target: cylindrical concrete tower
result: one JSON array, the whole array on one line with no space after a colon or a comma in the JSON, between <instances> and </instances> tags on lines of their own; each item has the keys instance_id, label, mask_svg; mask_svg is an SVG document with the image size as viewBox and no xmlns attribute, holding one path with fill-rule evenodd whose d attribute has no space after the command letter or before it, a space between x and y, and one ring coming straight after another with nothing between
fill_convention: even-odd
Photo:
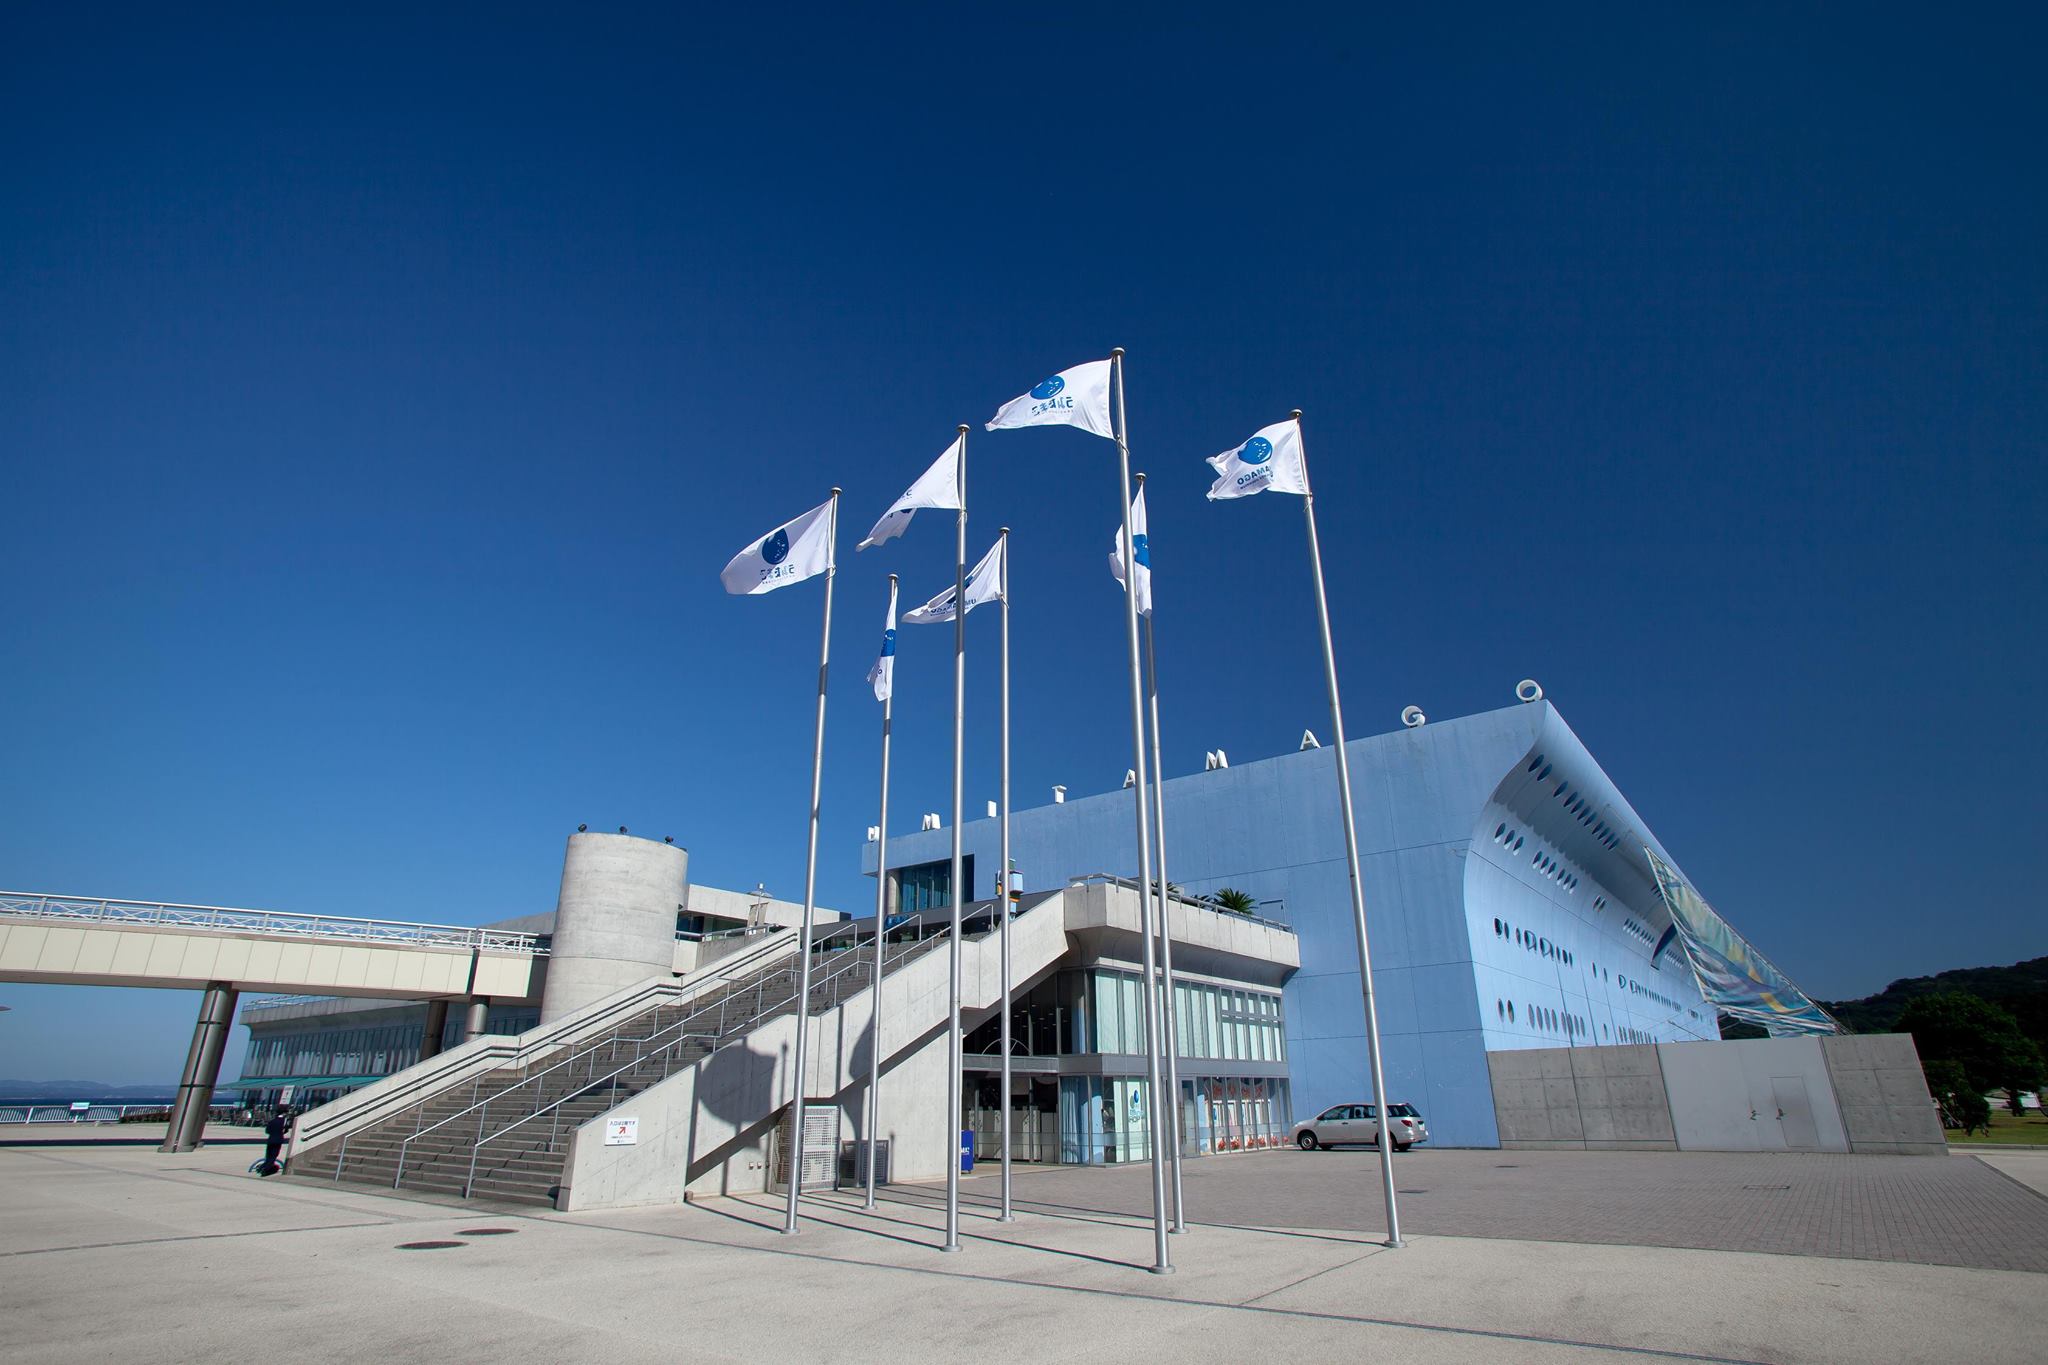
<instances>
[{"instance_id":1,"label":"cylindrical concrete tower","mask_svg":"<svg viewBox=\"0 0 2048 1365\"><path fill-rule=\"evenodd\" d=\"M681 847L623 835L582 833L569 836L542 1002L541 1023L546 1023L656 975L666 975L674 970L676 916L687 895L687 851Z\"/></svg>"}]
</instances>

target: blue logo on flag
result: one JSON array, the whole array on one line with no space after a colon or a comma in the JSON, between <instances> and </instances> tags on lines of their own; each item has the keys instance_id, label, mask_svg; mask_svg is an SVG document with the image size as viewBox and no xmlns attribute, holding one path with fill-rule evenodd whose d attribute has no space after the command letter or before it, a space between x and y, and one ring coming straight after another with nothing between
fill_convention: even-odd
<instances>
[{"instance_id":1,"label":"blue logo on flag","mask_svg":"<svg viewBox=\"0 0 2048 1365\"><path fill-rule=\"evenodd\" d=\"M1254 465L1264 464L1271 456L1273 451L1272 443L1264 438L1255 436L1244 445L1238 454L1239 459L1244 463Z\"/></svg>"},{"instance_id":2,"label":"blue logo on flag","mask_svg":"<svg viewBox=\"0 0 2048 1365\"><path fill-rule=\"evenodd\" d=\"M761 554L766 563L772 566L781 564L787 557L790 551L790 544L786 527L777 531L766 539L761 546Z\"/></svg>"},{"instance_id":3,"label":"blue logo on flag","mask_svg":"<svg viewBox=\"0 0 2048 1365\"><path fill-rule=\"evenodd\" d=\"M1064 381L1063 377L1056 375L1039 384L1030 390L1030 397L1039 400L1047 400L1059 394L1064 388Z\"/></svg>"},{"instance_id":4,"label":"blue logo on flag","mask_svg":"<svg viewBox=\"0 0 2048 1365\"><path fill-rule=\"evenodd\" d=\"M1149 550L1149 538L1147 534L1138 533L1134 535L1134 555L1137 563L1149 569L1150 565Z\"/></svg>"},{"instance_id":5,"label":"blue logo on flag","mask_svg":"<svg viewBox=\"0 0 2048 1365\"><path fill-rule=\"evenodd\" d=\"M896 647L897 633L895 629L890 629L885 632L881 653L882 657L891 657L896 653Z\"/></svg>"}]
</instances>

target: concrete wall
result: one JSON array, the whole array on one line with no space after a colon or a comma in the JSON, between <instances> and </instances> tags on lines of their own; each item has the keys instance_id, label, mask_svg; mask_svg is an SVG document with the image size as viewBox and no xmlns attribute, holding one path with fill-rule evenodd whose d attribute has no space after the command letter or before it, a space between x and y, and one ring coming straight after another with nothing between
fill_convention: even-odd
<instances>
[{"instance_id":1,"label":"concrete wall","mask_svg":"<svg viewBox=\"0 0 2048 1365\"><path fill-rule=\"evenodd\" d=\"M1946 1147L1911 1039L1903 1034L1819 1039L1797 1038L1495 1052L1488 1056L1502 1147L1521 1148L1943 1153Z\"/></svg>"},{"instance_id":2,"label":"concrete wall","mask_svg":"<svg viewBox=\"0 0 2048 1365\"><path fill-rule=\"evenodd\" d=\"M1946 1152L1946 1142L1911 1035L1901 1034L1832 1037L1820 1041L1851 1150L1859 1153L1938 1154Z\"/></svg>"},{"instance_id":3,"label":"concrete wall","mask_svg":"<svg viewBox=\"0 0 2048 1365\"><path fill-rule=\"evenodd\" d=\"M581 833L568 837L541 1017L544 1026L615 992L677 969L675 919L687 896L687 852L680 847L624 835Z\"/></svg>"}]
</instances>

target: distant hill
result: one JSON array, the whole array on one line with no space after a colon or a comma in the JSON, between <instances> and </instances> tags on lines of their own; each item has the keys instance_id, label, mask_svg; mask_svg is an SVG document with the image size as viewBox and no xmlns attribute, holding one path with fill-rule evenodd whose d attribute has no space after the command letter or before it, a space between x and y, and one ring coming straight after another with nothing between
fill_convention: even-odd
<instances>
[{"instance_id":1,"label":"distant hill","mask_svg":"<svg viewBox=\"0 0 2048 1365\"><path fill-rule=\"evenodd\" d=\"M16 1100L74 1100L97 1099L117 1100L126 1095L152 1099L177 1093L176 1082L168 1084L113 1086L98 1082L69 1080L34 1080L0 1079L0 1095Z\"/></svg>"},{"instance_id":2,"label":"distant hill","mask_svg":"<svg viewBox=\"0 0 2048 1365\"><path fill-rule=\"evenodd\" d=\"M1920 996L1952 991L1968 992L2014 1013L2024 1033L2048 1051L2048 956L2004 966L1955 969L1932 976L1898 979L1877 994L1857 1000L1823 1003L1826 1009L1854 1033L1889 1032L1909 1001Z\"/></svg>"}]
</instances>

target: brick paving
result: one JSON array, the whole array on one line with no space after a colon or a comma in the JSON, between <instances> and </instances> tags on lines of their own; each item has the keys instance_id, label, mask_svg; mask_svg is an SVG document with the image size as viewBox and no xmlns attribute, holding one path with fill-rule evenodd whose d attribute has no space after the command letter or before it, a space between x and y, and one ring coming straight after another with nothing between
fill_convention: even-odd
<instances>
[{"instance_id":1,"label":"brick paving","mask_svg":"<svg viewBox=\"0 0 2048 1365\"><path fill-rule=\"evenodd\" d=\"M1394 1159L1404 1234L1759 1252L2048 1273L2048 1199L1970 1156L1914 1157L1783 1154L1417 1150ZM1188 1160L1183 1167L1189 1221L1239 1226L1385 1233L1376 1152L1351 1150L1304 1153L1289 1150ZM1051 1214L1150 1214L1149 1167L1019 1167L1014 1190L1019 1207ZM995 1199L994 1169L986 1164L963 1185L963 1199L985 1205Z\"/></svg>"}]
</instances>

